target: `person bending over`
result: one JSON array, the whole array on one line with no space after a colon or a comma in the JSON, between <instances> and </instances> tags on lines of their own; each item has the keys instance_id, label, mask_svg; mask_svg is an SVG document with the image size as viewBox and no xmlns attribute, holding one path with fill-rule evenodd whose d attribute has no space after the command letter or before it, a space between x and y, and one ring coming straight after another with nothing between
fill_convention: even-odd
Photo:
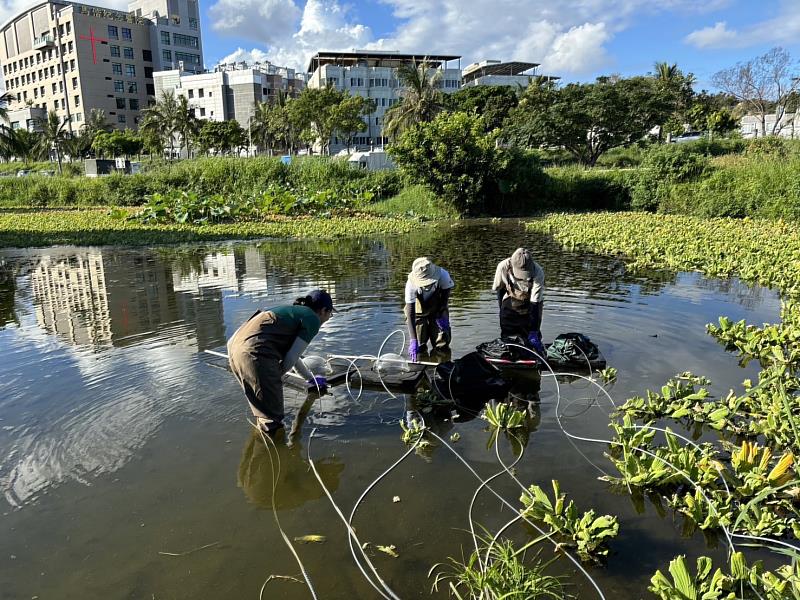
<instances>
[{"instance_id":1,"label":"person bending over","mask_svg":"<svg viewBox=\"0 0 800 600\"><path fill-rule=\"evenodd\" d=\"M409 338L408 353L410 360L417 361L420 352L427 352L427 345L429 341L433 349L443 350L449 347L451 339L448 304L451 291L455 284L447 271L431 262L428 257L420 257L414 261L405 286L405 312Z\"/></svg>"}]
</instances>

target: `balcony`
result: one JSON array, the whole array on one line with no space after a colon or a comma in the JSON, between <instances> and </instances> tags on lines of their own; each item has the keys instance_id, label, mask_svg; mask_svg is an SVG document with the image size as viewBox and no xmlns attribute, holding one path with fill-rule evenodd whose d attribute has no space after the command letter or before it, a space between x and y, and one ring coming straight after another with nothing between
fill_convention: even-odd
<instances>
[{"instance_id":1,"label":"balcony","mask_svg":"<svg viewBox=\"0 0 800 600\"><path fill-rule=\"evenodd\" d=\"M55 43L51 34L45 34L35 38L33 42L33 49L38 50L55 47Z\"/></svg>"}]
</instances>

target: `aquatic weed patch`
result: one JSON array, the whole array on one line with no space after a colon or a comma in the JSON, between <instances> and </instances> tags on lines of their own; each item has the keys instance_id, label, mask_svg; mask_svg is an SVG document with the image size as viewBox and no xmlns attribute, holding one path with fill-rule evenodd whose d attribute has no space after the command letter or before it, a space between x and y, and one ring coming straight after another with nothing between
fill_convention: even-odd
<instances>
[{"instance_id":1,"label":"aquatic weed patch","mask_svg":"<svg viewBox=\"0 0 800 600\"><path fill-rule=\"evenodd\" d=\"M736 276L748 282L776 288L782 295L782 322L759 327L721 317L718 325L708 325L708 332L728 350L737 354L741 364L756 360L761 367L757 381L744 380L741 394L732 389L725 397L714 398L707 389L709 380L686 373L668 382L659 392L648 391L645 397L633 397L617 410L621 420L610 423L615 432L608 455L620 474L607 479L626 485L634 496L654 492L666 497L668 505L685 519L685 533L697 528L724 533L733 552L733 535L751 545L760 545L789 555L797 562L798 546L785 540L789 536L800 540L800 478L793 466L800 446L800 234L793 225L780 221L705 219L636 213L603 215L553 215L526 225L529 230L552 234L563 246L622 256L630 269L649 267L701 272L714 277ZM673 582L658 572L649 591L664 599L693 597L726 598L735 590L743 597L799 597L795 567L786 564L770 574L757 564L747 568L743 555L733 554L730 576L718 570L712 577L710 559L698 563L698 575L690 576L681 556L669 564ZM688 428L699 425L717 431L718 441L699 445L653 425L655 419L671 419ZM662 432L666 443L654 443L657 430Z\"/></svg>"},{"instance_id":2,"label":"aquatic weed patch","mask_svg":"<svg viewBox=\"0 0 800 600\"><path fill-rule=\"evenodd\" d=\"M267 219L215 224L143 223L112 216L107 209L85 210L15 211L0 212L0 247L30 247L66 244L77 245L129 245L138 246L203 241L218 241L230 239L280 238L317 238L328 239L366 235L407 233L421 226L415 220L367 215L324 218L298 217L294 218L278 217Z\"/></svg>"}]
</instances>

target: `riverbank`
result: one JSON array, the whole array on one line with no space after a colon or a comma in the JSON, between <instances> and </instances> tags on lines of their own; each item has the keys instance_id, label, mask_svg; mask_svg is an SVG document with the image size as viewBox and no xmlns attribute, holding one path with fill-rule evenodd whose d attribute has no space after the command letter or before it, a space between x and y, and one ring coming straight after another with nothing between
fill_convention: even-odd
<instances>
[{"instance_id":1,"label":"riverbank","mask_svg":"<svg viewBox=\"0 0 800 600\"><path fill-rule=\"evenodd\" d=\"M57 245L124 245L137 246L237 239L280 238L308 238L327 239L367 235L407 233L424 225L417 219L365 214L335 217L275 217L259 220L212 224L166 224L144 223L113 216L107 208L90 209L12 210L0 211L0 247L37 247Z\"/></svg>"}]
</instances>

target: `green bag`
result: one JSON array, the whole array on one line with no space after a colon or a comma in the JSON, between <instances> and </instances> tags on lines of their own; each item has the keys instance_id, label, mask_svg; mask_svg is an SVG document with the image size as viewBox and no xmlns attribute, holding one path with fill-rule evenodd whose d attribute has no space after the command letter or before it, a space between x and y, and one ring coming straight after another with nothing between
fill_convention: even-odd
<instances>
[{"instance_id":1,"label":"green bag","mask_svg":"<svg viewBox=\"0 0 800 600\"><path fill-rule=\"evenodd\" d=\"M579 333L566 333L557 336L547 350L547 357L549 361L567 364L584 364L596 360L599 356L599 348L586 336Z\"/></svg>"}]
</instances>

